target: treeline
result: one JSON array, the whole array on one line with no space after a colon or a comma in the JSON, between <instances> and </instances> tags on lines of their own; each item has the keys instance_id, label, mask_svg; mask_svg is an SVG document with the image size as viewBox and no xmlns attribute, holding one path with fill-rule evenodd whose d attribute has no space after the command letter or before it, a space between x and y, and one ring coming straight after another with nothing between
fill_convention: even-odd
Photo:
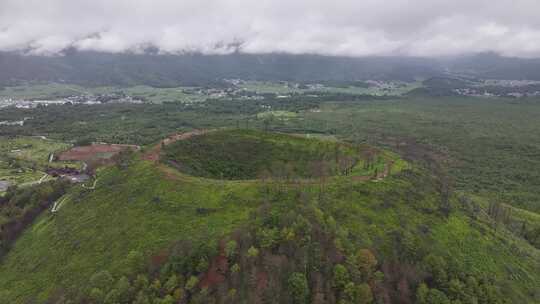
<instances>
[{"instance_id":1,"label":"treeline","mask_svg":"<svg viewBox=\"0 0 540 304\"><path fill-rule=\"evenodd\" d=\"M39 214L51 206L51 204L62 196L67 191L68 183L64 181L54 181L40 184L35 186L18 189L15 187L10 187L4 196L0 197L0 258L8 252L10 246L23 231L26 227L30 225Z\"/></svg>"}]
</instances>

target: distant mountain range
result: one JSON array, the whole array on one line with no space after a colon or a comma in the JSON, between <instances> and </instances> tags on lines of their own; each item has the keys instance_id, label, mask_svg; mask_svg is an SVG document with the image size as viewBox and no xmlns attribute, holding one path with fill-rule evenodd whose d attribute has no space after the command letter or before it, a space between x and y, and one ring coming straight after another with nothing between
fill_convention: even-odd
<instances>
[{"instance_id":1,"label":"distant mountain range","mask_svg":"<svg viewBox=\"0 0 540 304\"><path fill-rule=\"evenodd\" d=\"M0 85L7 86L29 81L42 82L64 82L90 86L105 85L118 85L125 86L142 84L161 87L184 85L200 85L221 83L223 79L234 78L257 80L282 80L304 82L365 80L369 79L410 81L445 75L457 75L471 77L495 79L521 79L540 80L540 59L527 59L503 57L490 53L448 58L388 57L334 57L313 55L269 54L247 54L237 53L226 55L185 54L181 55L159 55L155 53L139 54L116 54L68 50L61 55L52 57L25 55L0 51Z\"/></svg>"}]
</instances>

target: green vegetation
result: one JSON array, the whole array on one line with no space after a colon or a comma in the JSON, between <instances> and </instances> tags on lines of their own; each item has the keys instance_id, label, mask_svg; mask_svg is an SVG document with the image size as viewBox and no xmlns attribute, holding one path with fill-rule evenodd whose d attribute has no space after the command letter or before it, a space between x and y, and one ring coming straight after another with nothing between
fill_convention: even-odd
<instances>
[{"instance_id":1,"label":"green vegetation","mask_svg":"<svg viewBox=\"0 0 540 304\"><path fill-rule=\"evenodd\" d=\"M164 165L140 160L140 154L126 155L117 165L100 171L99 183L94 191L75 186L67 194L68 199L56 214L43 213L19 238L0 265L0 295L12 302L72 299L77 302L144 301L207 303L218 301L234 303L242 299L276 302L309 303L318 299L331 299L330 303L372 303L378 299L427 301L448 301L498 303L533 303L540 280L540 257L538 250L512 235L503 227L497 229L482 221L474 221L467 206L455 195L447 197L438 179L395 158L394 154L382 150L376 157L393 160L400 172L374 181L357 180L344 176L328 179L320 175L308 183L278 175L257 181L220 181L189 176ZM214 156L213 150L223 150L223 141L232 143L228 151L245 148L234 144L273 143L277 145L296 145L298 150L280 149L286 152L307 155L326 146L329 153L338 142L303 138L281 134L243 130L225 130L212 132L170 145L167 149L178 149L182 143L205 142L208 156ZM345 151L357 151L342 143ZM373 167L377 167L378 161L372 160Z\"/></svg>"},{"instance_id":2,"label":"green vegetation","mask_svg":"<svg viewBox=\"0 0 540 304\"><path fill-rule=\"evenodd\" d=\"M67 186L65 183L57 181L40 184L32 188L19 189L9 188L6 194L0 198L0 259L7 253L11 245L23 231L27 226L31 225L33 220L44 210L48 207L56 200L65 193Z\"/></svg>"},{"instance_id":3,"label":"green vegetation","mask_svg":"<svg viewBox=\"0 0 540 304\"><path fill-rule=\"evenodd\" d=\"M271 119L275 118L280 119L288 119L295 118L299 115L298 114L293 112L287 111L268 111L266 112L262 112L257 114L257 118L260 119Z\"/></svg>"},{"instance_id":4,"label":"green vegetation","mask_svg":"<svg viewBox=\"0 0 540 304\"><path fill-rule=\"evenodd\" d=\"M178 240L189 241L195 249L201 246L215 246L218 239L246 219L249 211L256 206L253 200L256 190L245 185L202 182L196 179L179 180L166 178L151 163L134 160L127 170L116 167L101 172L98 184L94 192L77 186L69 192L70 198L56 214L44 213L35 222L18 240L0 266L0 292L3 300L7 299L12 303L22 302L24 298L35 297L41 302L54 295L60 286L75 292L98 270L108 271L115 274L127 274L137 270L137 265L133 266L128 257L133 255L132 250L159 264L159 252Z\"/></svg>"},{"instance_id":5,"label":"green vegetation","mask_svg":"<svg viewBox=\"0 0 540 304\"><path fill-rule=\"evenodd\" d=\"M156 88L154 87L139 85L141 86L125 87L121 88L115 87L102 87L92 88L88 91L94 94L103 94L119 92L126 94L134 98L148 102L159 104L166 102L188 103L205 101L204 100L210 96L197 92L197 88L193 87Z\"/></svg>"},{"instance_id":6,"label":"green vegetation","mask_svg":"<svg viewBox=\"0 0 540 304\"><path fill-rule=\"evenodd\" d=\"M297 124L307 129L315 129L324 128L350 140L358 141L377 142L388 146L420 161L435 161L448 170L457 188L484 195L521 208L538 211L540 207L538 203L540 176L540 145L538 139L540 132L540 125L535 117L540 116L540 103L536 100L525 100L521 102L506 99L442 98L436 99L413 98L390 101L366 102L360 105L336 103L323 105L320 112L307 112Z\"/></svg>"},{"instance_id":7,"label":"green vegetation","mask_svg":"<svg viewBox=\"0 0 540 304\"><path fill-rule=\"evenodd\" d=\"M64 197L62 208L53 215L44 211L18 238L0 263L0 297L14 304L32 301L112 303L116 302L159 303L237 303L241 302L296 303L537 303L540 299L540 222L539 213L540 155L540 102L536 99L497 99L412 96L380 98L334 94L313 97L292 94L286 98L266 97L262 100L212 99L191 104L72 106L52 106L36 109L5 109L0 112L0 120L33 117L22 126L5 126L0 131L4 135L47 135L55 143L90 140L155 146L164 136L188 129L222 129L164 146L161 164L140 160L140 153L123 156L118 165L101 170L95 190L73 186ZM24 217L26 206L39 206L37 196L20 192L15 200L11 195L0 206L3 223ZM39 164L48 152L60 148L38 142L19 156L3 153L12 160ZM5 141L10 145L33 138L21 137ZM37 188L21 189L31 194Z\"/></svg>"},{"instance_id":8,"label":"green vegetation","mask_svg":"<svg viewBox=\"0 0 540 304\"><path fill-rule=\"evenodd\" d=\"M422 82L382 82L378 85L372 85L362 82L333 82L325 81L308 85L282 82L247 81L239 85L240 88L261 94L275 94L280 95L304 93L329 93L355 95L366 95L381 96L385 95L394 96L398 96L403 95L415 89L422 87Z\"/></svg>"},{"instance_id":9,"label":"green vegetation","mask_svg":"<svg viewBox=\"0 0 540 304\"><path fill-rule=\"evenodd\" d=\"M61 142L35 137L14 137L16 138L0 137L0 180L8 181L13 184L20 184L30 182L35 182L45 175L44 171L47 166L56 166L60 164L49 164L50 154L67 149L71 145ZM73 165L65 163L60 165Z\"/></svg>"},{"instance_id":10,"label":"green vegetation","mask_svg":"<svg viewBox=\"0 0 540 304\"><path fill-rule=\"evenodd\" d=\"M41 99L46 100L59 98L63 98L76 95L88 95L105 94L122 93L133 97L133 98L159 104L165 102L175 102L186 103L204 101L208 96L196 92L195 88L191 87L157 88L148 86L112 87L103 86L95 87L85 87L77 85L53 83L47 84L32 84L6 87L0 91L0 98L24 99L37 100Z\"/></svg>"},{"instance_id":11,"label":"green vegetation","mask_svg":"<svg viewBox=\"0 0 540 304\"><path fill-rule=\"evenodd\" d=\"M228 131L215 131L176 142L165 147L165 155L167 160L185 172L193 175L214 178L237 179L251 179L265 176L278 175L292 177L311 177L340 174L354 166L361 153L349 145L329 141L313 140L302 137L249 130L230 130Z\"/></svg>"},{"instance_id":12,"label":"green vegetation","mask_svg":"<svg viewBox=\"0 0 540 304\"><path fill-rule=\"evenodd\" d=\"M239 85L239 87L248 91L255 92L261 94L278 94L299 93L305 91L305 89L301 89L285 82L279 83L281 82L273 82L251 81L247 81Z\"/></svg>"},{"instance_id":13,"label":"green vegetation","mask_svg":"<svg viewBox=\"0 0 540 304\"><path fill-rule=\"evenodd\" d=\"M51 83L46 84L38 84L24 85L4 87L0 92L0 98L27 99L51 99L67 97L67 96L76 95L87 92L85 88L77 85Z\"/></svg>"}]
</instances>

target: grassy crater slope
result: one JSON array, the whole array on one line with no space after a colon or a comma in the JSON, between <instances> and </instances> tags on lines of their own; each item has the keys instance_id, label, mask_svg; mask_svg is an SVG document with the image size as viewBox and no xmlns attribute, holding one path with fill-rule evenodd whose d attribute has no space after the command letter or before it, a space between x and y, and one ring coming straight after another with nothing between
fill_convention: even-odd
<instances>
[{"instance_id":1,"label":"grassy crater slope","mask_svg":"<svg viewBox=\"0 0 540 304\"><path fill-rule=\"evenodd\" d=\"M263 176L276 175L307 178L324 174L329 175L335 175L355 166L360 159L361 153L360 149L338 141L323 140L276 133L271 133L252 130L220 130L178 141L165 147L165 160L187 174L216 179L255 179Z\"/></svg>"}]
</instances>

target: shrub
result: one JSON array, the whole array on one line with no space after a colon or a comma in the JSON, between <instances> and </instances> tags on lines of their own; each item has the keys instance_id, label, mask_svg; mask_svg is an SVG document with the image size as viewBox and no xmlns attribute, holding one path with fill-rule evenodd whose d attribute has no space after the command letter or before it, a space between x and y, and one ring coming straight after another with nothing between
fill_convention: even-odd
<instances>
[{"instance_id":1,"label":"shrub","mask_svg":"<svg viewBox=\"0 0 540 304\"><path fill-rule=\"evenodd\" d=\"M290 292L294 303L301 304L306 303L309 293L309 289L307 279L303 273L295 272L292 273L287 282L288 283Z\"/></svg>"}]
</instances>

